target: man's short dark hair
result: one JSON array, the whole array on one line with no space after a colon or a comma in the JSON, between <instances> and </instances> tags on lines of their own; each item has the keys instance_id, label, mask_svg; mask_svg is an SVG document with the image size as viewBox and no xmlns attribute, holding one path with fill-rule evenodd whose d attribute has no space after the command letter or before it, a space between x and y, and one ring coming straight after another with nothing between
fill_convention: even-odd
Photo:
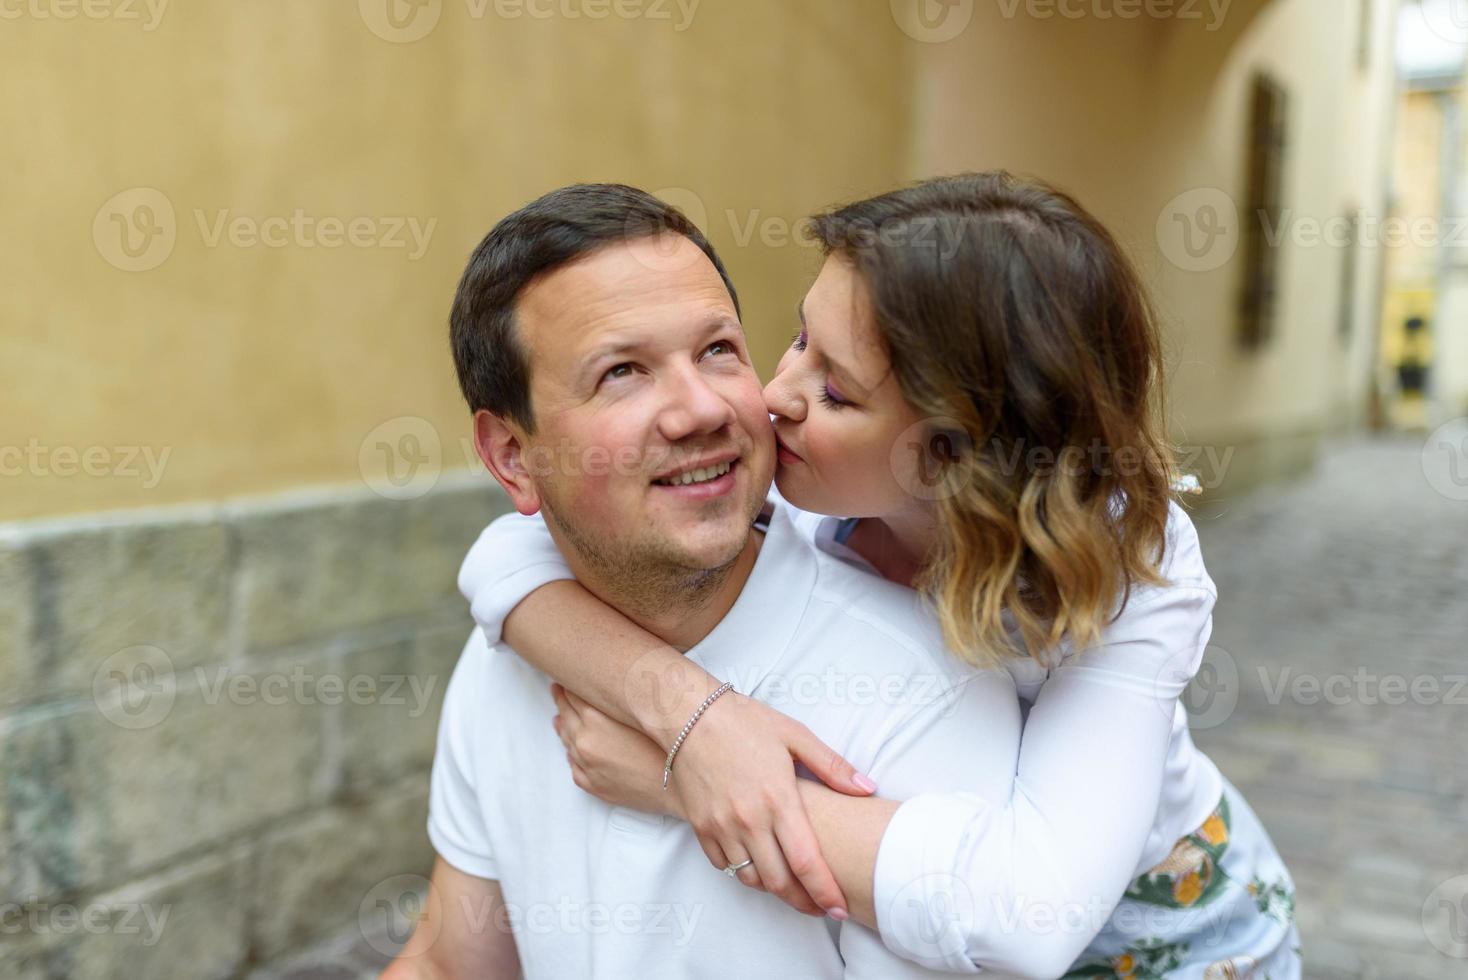
<instances>
[{"instance_id":1,"label":"man's short dark hair","mask_svg":"<svg viewBox=\"0 0 1468 980\"><path fill-rule=\"evenodd\" d=\"M666 233L682 234L700 248L718 271L738 312L737 293L718 255L700 231L682 212L644 191L622 184L577 184L552 191L502 219L477 246L458 285L450 316L451 345L460 387L472 413L482 409L512 419L527 432L534 432L528 357L515 329L515 308L519 295L535 278L603 247Z\"/></svg>"}]
</instances>

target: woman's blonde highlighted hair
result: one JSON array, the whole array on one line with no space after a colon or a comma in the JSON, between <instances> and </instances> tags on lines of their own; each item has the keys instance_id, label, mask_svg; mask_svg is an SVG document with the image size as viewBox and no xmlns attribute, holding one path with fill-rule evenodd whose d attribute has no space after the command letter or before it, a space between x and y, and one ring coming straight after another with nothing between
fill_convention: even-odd
<instances>
[{"instance_id":1,"label":"woman's blonde highlighted hair","mask_svg":"<svg viewBox=\"0 0 1468 980\"><path fill-rule=\"evenodd\" d=\"M1044 663L1063 640L1080 650L1093 645L1138 584L1166 585L1160 571L1176 464L1165 437L1160 342L1155 318L1136 270L1108 231L1071 197L1042 183L997 171L940 178L831 210L813 218L812 231L827 253L851 259L870 291L879 332L906 400L930 422L927 450L943 463L933 492L942 534L918 585L933 598L949 649L974 664L992 664L1002 655L1027 652ZM1004 620L1007 611L1018 633L1016 645Z\"/></svg>"}]
</instances>

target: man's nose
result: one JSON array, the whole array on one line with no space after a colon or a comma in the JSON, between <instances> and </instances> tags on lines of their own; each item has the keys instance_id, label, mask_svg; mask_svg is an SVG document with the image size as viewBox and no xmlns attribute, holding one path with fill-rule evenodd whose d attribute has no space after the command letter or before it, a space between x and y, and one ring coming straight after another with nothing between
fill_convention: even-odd
<instances>
[{"instance_id":1,"label":"man's nose","mask_svg":"<svg viewBox=\"0 0 1468 980\"><path fill-rule=\"evenodd\" d=\"M715 432L735 421L735 414L732 406L694 366L669 379L664 408L659 417L660 434L671 443L697 434Z\"/></svg>"}]
</instances>

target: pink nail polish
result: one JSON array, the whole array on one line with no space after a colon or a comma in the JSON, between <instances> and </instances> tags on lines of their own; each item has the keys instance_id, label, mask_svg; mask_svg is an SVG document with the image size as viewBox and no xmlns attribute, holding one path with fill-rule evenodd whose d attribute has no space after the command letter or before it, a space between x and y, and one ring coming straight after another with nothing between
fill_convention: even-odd
<instances>
[{"instance_id":1,"label":"pink nail polish","mask_svg":"<svg viewBox=\"0 0 1468 980\"><path fill-rule=\"evenodd\" d=\"M846 921L848 918L848 914L844 909L838 908L835 908L828 910L828 915L832 918L838 921Z\"/></svg>"},{"instance_id":2,"label":"pink nail polish","mask_svg":"<svg viewBox=\"0 0 1468 980\"><path fill-rule=\"evenodd\" d=\"M875 792L877 788L876 784L868 777L864 774L858 773L852 778L855 785L864 790L870 792Z\"/></svg>"}]
</instances>

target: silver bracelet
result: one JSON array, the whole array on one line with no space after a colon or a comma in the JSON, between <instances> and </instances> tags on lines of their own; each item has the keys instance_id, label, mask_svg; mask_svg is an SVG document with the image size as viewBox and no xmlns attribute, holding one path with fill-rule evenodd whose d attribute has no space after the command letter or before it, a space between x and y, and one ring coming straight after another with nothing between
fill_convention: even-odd
<instances>
[{"instance_id":1,"label":"silver bracelet","mask_svg":"<svg viewBox=\"0 0 1468 980\"><path fill-rule=\"evenodd\" d=\"M668 753L663 774L662 787L666 791L675 755L691 729L709 705L724 693L734 688L732 683L726 681L706 698L694 711L674 741Z\"/></svg>"}]
</instances>

